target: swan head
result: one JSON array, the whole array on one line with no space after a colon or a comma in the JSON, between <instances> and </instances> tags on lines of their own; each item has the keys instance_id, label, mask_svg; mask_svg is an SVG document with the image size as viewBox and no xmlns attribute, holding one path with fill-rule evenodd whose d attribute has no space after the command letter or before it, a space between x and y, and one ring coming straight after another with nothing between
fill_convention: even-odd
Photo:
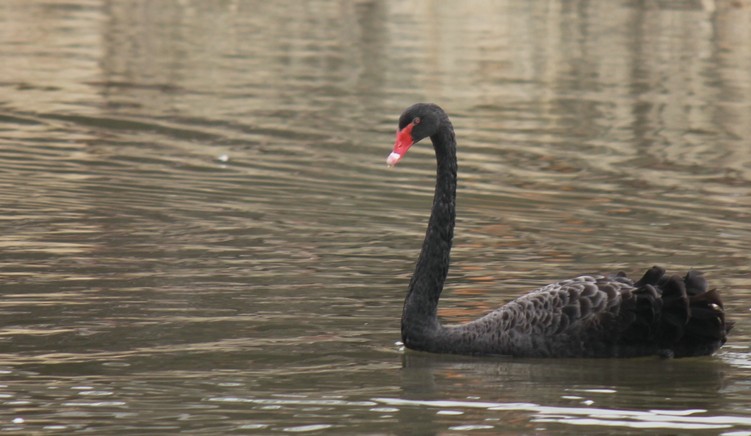
<instances>
[{"instance_id":1,"label":"swan head","mask_svg":"<svg viewBox=\"0 0 751 436\"><path fill-rule=\"evenodd\" d=\"M393 150L387 158L387 162L388 166L395 166L403 157L412 145L427 137L434 135L438 130L440 126L440 121L445 113L441 108L434 104L424 103L418 103L411 106L404 111L400 117Z\"/></svg>"}]
</instances>

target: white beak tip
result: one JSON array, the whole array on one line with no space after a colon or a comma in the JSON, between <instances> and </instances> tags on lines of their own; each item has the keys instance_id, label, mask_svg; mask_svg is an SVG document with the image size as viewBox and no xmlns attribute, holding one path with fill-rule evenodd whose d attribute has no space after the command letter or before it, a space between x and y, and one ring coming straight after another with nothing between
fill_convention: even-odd
<instances>
[{"instance_id":1,"label":"white beak tip","mask_svg":"<svg viewBox=\"0 0 751 436\"><path fill-rule=\"evenodd\" d=\"M393 152L387 157L387 158L386 162L389 167L393 167L394 166L398 163L401 158L401 155L397 153Z\"/></svg>"}]
</instances>

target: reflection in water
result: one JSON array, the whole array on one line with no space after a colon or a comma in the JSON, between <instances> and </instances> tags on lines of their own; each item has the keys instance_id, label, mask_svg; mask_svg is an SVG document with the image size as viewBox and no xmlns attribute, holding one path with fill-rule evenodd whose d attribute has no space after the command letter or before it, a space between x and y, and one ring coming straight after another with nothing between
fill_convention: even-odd
<instances>
[{"instance_id":1,"label":"reflection in water","mask_svg":"<svg viewBox=\"0 0 751 436\"><path fill-rule=\"evenodd\" d=\"M415 414L433 422L431 408L463 411L480 409L485 412L473 412L475 422L491 423L500 417L503 422L529 422L528 431L564 429L571 425L601 425L610 427L696 429L730 428L735 425L747 426L751 419L742 415L717 417L706 412L725 404L728 393L738 388L727 376L733 369L710 358L667 360L652 358L628 359L570 359L566 360L504 359L489 359L454 356L436 356L423 353L408 352L404 355L403 390L401 398L378 398L374 401L402 408L405 422L415 422ZM696 391L705 392L704 396L694 397ZM494 398L490 402L482 398ZM679 405L675 398L681 398Z\"/></svg>"},{"instance_id":2,"label":"reflection in water","mask_svg":"<svg viewBox=\"0 0 751 436\"><path fill-rule=\"evenodd\" d=\"M1 429L23 433L51 430L105 433L198 430L220 434L238 430L392 432L400 424L416 433L497 429L570 429L573 423L595 431L631 430L638 424L721 426L726 431L749 431L747 299L751 283L751 150L751 24L751 4L745 1L577 2L336 1L203 1L157 2L82 0L51 2L1 1L0 76L0 201L4 205L2 247ZM572 362L457 360L407 354L403 370L394 347L401 305L430 204L434 166L427 146L410 151L410 164L392 172L382 168L400 109L418 100L436 100L452 114L460 142L459 221L451 274L441 309L449 322L472 318L542 284L581 273L623 270L635 275L656 262L676 271L700 268L723 293L736 326L727 347L715 358L686 361ZM433 401L454 401L450 407L433 407Z\"/></svg>"},{"instance_id":3,"label":"reflection in water","mask_svg":"<svg viewBox=\"0 0 751 436\"><path fill-rule=\"evenodd\" d=\"M464 380L462 385L467 388L484 386L496 390L509 400L516 402L527 402L531 398L552 400L567 392L619 392L622 396L613 400L619 401L630 396L644 395L652 390L663 393L667 397L680 396L680 392L700 386L708 392L717 392L722 388L728 367L710 358L676 359L641 358L637 359L565 359L561 360L529 359L499 359L463 358L456 356L435 356L424 353L406 352L404 356L404 388L411 399L423 399L427 391L420 391L429 388L441 398L452 398L456 395L465 395L456 385L456 378L473 377ZM718 398L697 398L696 401L715 402ZM693 408L703 408L697 402ZM426 383L425 377L429 377L432 382ZM415 390L412 394L412 381ZM656 408L660 403L654 402Z\"/></svg>"}]
</instances>

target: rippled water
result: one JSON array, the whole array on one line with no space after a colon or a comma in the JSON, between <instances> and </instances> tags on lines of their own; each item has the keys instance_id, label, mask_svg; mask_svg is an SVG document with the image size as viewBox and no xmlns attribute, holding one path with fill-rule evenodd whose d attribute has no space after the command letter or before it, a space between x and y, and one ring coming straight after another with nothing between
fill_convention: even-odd
<instances>
[{"instance_id":1,"label":"rippled water","mask_svg":"<svg viewBox=\"0 0 751 436\"><path fill-rule=\"evenodd\" d=\"M0 429L7 433L268 433L285 432L386 433L609 432L702 430L727 434L751 434L751 362L748 321L751 277L751 4L746 1L607 2L285 1L8 1L0 2L0 202L3 206L0 318ZM447 321L465 321L539 285L584 273L624 270L635 276L655 263L677 272L700 268L722 293L736 326L728 343L715 357L677 360L542 360L461 358L404 352L397 345L401 304L422 237L432 194L433 161L430 146L415 147L396 170L385 169L399 112L414 101L435 101L451 113L460 143L459 219L452 269L440 312Z\"/></svg>"}]
</instances>

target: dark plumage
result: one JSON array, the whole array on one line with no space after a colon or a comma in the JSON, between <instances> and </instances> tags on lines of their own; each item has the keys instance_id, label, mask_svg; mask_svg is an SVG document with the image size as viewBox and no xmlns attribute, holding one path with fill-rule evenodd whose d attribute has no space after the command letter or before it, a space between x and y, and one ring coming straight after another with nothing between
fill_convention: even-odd
<instances>
[{"instance_id":1,"label":"dark plumage","mask_svg":"<svg viewBox=\"0 0 751 436\"><path fill-rule=\"evenodd\" d=\"M529 293L474 321L459 326L443 326L437 318L437 306L448 271L455 218L456 174L456 142L453 127L446 113L435 104L414 104L401 115L394 149L387 161L391 165L398 163L412 144L430 136L436 153L437 165L436 187L431 214L422 249L410 282L402 317L402 340L407 348L438 353L507 355L533 357L630 357L652 355L679 357L713 354L725 341L732 324L726 321L721 300L716 290L708 290L702 274L692 270L683 277L666 275L663 268L652 267L635 283L622 273L605 276L582 276L548 285Z\"/></svg>"}]
</instances>

